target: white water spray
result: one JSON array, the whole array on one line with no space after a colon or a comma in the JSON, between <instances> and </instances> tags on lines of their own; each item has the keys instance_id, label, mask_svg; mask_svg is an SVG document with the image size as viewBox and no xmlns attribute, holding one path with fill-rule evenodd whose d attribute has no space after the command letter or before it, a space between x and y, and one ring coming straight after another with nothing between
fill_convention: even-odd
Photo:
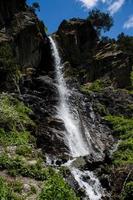
<instances>
[{"instance_id":1,"label":"white water spray","mask_svg":"<svg viewBox=\"0 0 133 200\"><path fill-rule=\"evenodd\" d=\"M82 156L89 155L92 149L90 141L91 140L90 135L87 136L89 141L85 141L82 132L80 128L80 121L79 117L72 112L69 105L69 99L70 91L67 87L64 77L63 72L63 67L57 46L54 40L50 37L49 37L51 45L52 53L53 55L56 74L57 87L59 94L59 104L57 108L57 112L58 118L60 118L64 123L66 131L64 131L64 141L66 142L72 156L74 158ZM71 172L75 178L81 188L85 190L86 196L91 200L101 200L102 192L101 186L99 180L94 176L92 172L86 171L82 171L72 166L72 161L69 162L65 164L70 168ZM88 181L84 180L85 177L88 177Z\"/></svg>"},{"instance_id":2,"label":"white water spray","mask_svg":"<svg viewBox=\"0 0 133 200\"><path fill-rule=\"evenodd\" d=\"M51 46L55 64L56 74L57 86L59 93L59 104L57 108L57 112L58 116L64 123L66 131L64 133L65 138L65 142L67 142L67 146L69 147L72 157L76 157L88 155L89 153L89 147L88 149L87 144L84 140L82 134L80 130L79 124L79 119L75 119L74 115L75 114L71 113L69 106L67 102L69 97L70 92L66 85L66 83L63 76L63 65L61 64L61 60L59 54L56 44L52 38L50 37ZM77 115L76 118L78 118Z\"/></svg>"}]
</instances>

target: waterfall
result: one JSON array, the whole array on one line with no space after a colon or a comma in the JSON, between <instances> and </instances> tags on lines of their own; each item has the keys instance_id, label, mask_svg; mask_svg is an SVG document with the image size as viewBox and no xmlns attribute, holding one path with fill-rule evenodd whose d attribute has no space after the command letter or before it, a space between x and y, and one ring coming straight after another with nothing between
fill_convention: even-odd
<instances>
[{"instance_id":1,"label":"waterfall","mask_svg":"<svg viewBox=\"0 0 133 200\"><path fill-rule=\"evenodd\" d=\"M68 103L66 102L68 101L70 92L67 86L63 76L63 65L61 64L61 60L56 44L52 38L50 37L51 46L55 64L56 76L57 86L59 94L59 104L57 108L57 114L58 116L64 123L66 131L64 133L65 138L65 142L67 142L67 146L69 147L72 157L76 157L88 155L89 153L89 149L86 142L85 142L80 130L79 124L79 119L75 119L75 118L74 114L71 111ZM77 118L79 117L77 116L75 117Z\"/></svg>"},{"instance_id":2,"label":"waterfall","mask_svg":"<svg viewBox=\"0 0 133 200\"><path fill-rule=\"evenodd\" d=\"M56 42L50 37L49 37L51 45L52 54L54 59L54 63L56 76L57 87L59 94L59 103L57 107L57 114L58 118L62 120L65 126L64 136L64 140L70 151L70 155L74 158L82 156L89 155L92 148L91 143L84 138L80 125L81 123L79 116L75 114L70 107L71 103L69 99L70 94L71 96L71 92L68 88L66 82L64 78L63 67L59 53ZM75 178L81 188L85 190L86 196L91 200L100 200L102 195L102 191L101 186L99 181L93 174L93 172L86 171L82 171L72 166L72 160L69 164L65 164L70 168L72 174ZM83 177L87 176L89 180L89 181L84 180L85 178ZM88 133L88 138L90 138L91 139L89 134Z\"/></svg>"}]
</instances>

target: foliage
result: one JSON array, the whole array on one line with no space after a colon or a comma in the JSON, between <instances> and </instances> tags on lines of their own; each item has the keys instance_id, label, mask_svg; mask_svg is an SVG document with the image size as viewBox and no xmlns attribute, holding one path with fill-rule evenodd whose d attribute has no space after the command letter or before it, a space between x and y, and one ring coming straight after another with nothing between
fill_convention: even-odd
<instances>
[{"instance_id":1,"label":"foliage","mask_svg":"<svg viewBox=\"0 0 133 200\"><path fill-rule=\"evenodd\" d=\"M105 117L105 119L109 121L112 125L114 130L117 135L117 137L121 139L121 141L116 152L115 152L113 156L113 160L115 164L133 164L133 118L129 119L122 116L114 116L110 115Z\"/></svg>"},{"instance_id":2,"label":"foliage","mask_svg":"<svg viewBox=\"0 0 133 200\"><path fill-rule=\"evenodd\" d=\"M26 177L30 177L39 180L46 180L53 172L54 171L50 168L44 168L40 165L37 164L39 163L32 165L28 165L28 164L21 156L17 156L14 158L9 157L5 152L4 154L0 155L0 168L3 169L7 169L9 174L13 176L21 175Z\"/></svg>"},{"instance_id":3,"label":"foliage","mask_svg":"<svg viewBox=\"0 0 133 200\"><path fill-rule=\"evenodd\" d=\"M20 193L21 192L22 192L23 187L23 183L21 181L15 180L17 181L13 181L9 184L10 188L12 188L14 192Z\"/></svg>"},{"instance_id":4,"label":"foliage","mask_svg":"<svg viewBox=\"0 0 133 200\"><path fill-rule=\"evenodd\" d=\"M133 72L132 70L130 77L132 90L133 90Z\"/></svg>"},{"instance_id":5,"label":"foliage","mask_svg":"<svg viewBox=\"0 0 133 200\"><path fill-rule=\"evenodd\" d=\"M11 130L14 129L16 130L17 128L22 129L23 129L25 125L32 124L33 126L33 124L28 115L29 114L31 110L28 108L21 102L16 99L5 93L4 93L0 95L0 124L3 124Z\"/></svg>"},{"instance_id":6,"label":"foliage","mask_svg":"<svg viewBox=\"0 0 133 200\"><path fill-rule=\"evenodd\" d=\"M123 194L122 195L122 200L132 200L133 198L133 181L128 182L126 185L125 185Z\"/></svg>"},{"instance_id":7,"label":"foliage","mask_svg":"<svg viewBox=\"0 0 133 200\"><path fill-rule=\"evenodd\" d=\"M104 105L99 102L98 102L95 104L94 111L97 112L102 116L104 116L108 114L108 110L105 105Z\"/></svg>"},{"instance_id":8,"label":"foliage","mask_svg":"<svg viewBox=\"0 0 133 200\"><path fill-rule=\"evenodd\" d=\"M63 179L61 176L56 173L54 173L54 175L49 178L44 184L44 186L40 194L38 199L41 200L78 200L78 199L73 191Z\"/></svg>"},{"instance_id":9,"label":"foliage","mask_svg":"<svg viewBox=\"0 0 133 200\"><path fill-rule=\"evenodd\" d=\"M5 145L3 146L14 145L25 145L29 143L31 139L31 136L29 132L27 131L11 131L5 132L5 130L4 129L0 129L0 144Z\"/></svg>"},{"instance_id":10,"label":"foliage","mask_svg":"<svg viewBox=\"0 0 133 200\"><path fill-rule=\"evenodd\" d=\"M98 92L102 91L105 87L105 85L103 81L101 80L96 79L98 80L94 81L91 85L90 83L88 84L82 85L80 89L81 89L82 92L86 93L90 93L90 91L97 92Z\"/></svg>"},{"instance_id":11,"label":"foliage","mask_svg":"<svg viewBox=\"0 0 133 200\"><path fill-rule=\"evenodd\" d=\"M102 29L104 32L111 30L110 29L113 25L113 18L107 13L101 12L101 11L97 9L94 9L90 11L89 14L88 18L86 19L90 20L93 25L96 29L99 35L101 32Z\"/></svg>"},{"instance_id":12,"label":"foliage","mask_svg":"<svg viewBox=\"0 0 133 200\"><path fill-rule=\"evenodd\" d=\"M37 10L40 11L40 6L38 2L35 2L31 4L33 5L29 8L34 12Z\"/></svg>"},{"instance_id":13,"label":"foliage","mask_svg":"<svg viewBox=\"0 0 133 200\"><path fill-rule=\"evenodd\" d=\"M5 43L5 44L0 45L0 70L3 74L5 79L7 80L5 81L8 81L12 79L13 79L13 77L17 80L20 75L19 67L15 59L12 47L11 46L9 43Z\"/></svg>"},{"instance_id":14,"label":"foliage","mask_svg":"<svg viewBox=\"0 0 133 200\"><path fill-rule=\"evenodd\" d=\"M13 200L12 195L12 191L11 190L5 181L1 176L0 179L0 199L3 200Z\"/></svg>"},{"instance_id":15,"label":"foliage","mask_svg":"<svg viewBox=\"0 0 133 200\"><path fill-rule=\"evenodd\" d=\"M123 51L127 52L127 53L132 55L133 53L133 36L129 36L124 34L125 33L122 33L118 35L117 40L118 48L122 50Z\"/></svg>"},{"instance_id":16,"label":"foliage","mask_svg":"<svg viewBox=\"0 0 133 200\"><path fill-rule=\"evenodd\" d=\"M17 147L16 152L18 155L28 156L28 155L32 154L32 147L28 145L21 145Z\"/></svg>"}]
</instances>

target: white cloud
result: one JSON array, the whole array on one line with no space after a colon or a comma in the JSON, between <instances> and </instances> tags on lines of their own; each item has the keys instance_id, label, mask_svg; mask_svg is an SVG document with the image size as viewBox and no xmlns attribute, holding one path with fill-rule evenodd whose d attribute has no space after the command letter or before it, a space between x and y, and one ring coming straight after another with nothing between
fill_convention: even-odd
<instances>
[{"instance_id":1,"label":"white cloud","mask_svg":"<svg viewBox=\"0 0 133 200\"><path fill-rule=\"evenodd\" d=\"M123 5L125 1L126 0L115 0L112 4L111 3L108 9L108 10L112 15L118 11Z\"/></svg>"},{"instance_id":2,"label":"white cloud","mask_svg":"<svg viewBox=\"0 0 133 200\"><path fill-rule=\"evenodd\" d=\"M130 16L128 20L125 22L123 27L127 29L132 28L133 28L133 15L131 16Z\"/></svg>"},{"instance_id":3,"label":"white cloud","mask_svg":"<svg viewBox=\"0 0 133 200\"><path fill-rule=\"evenodd\" d=\"M100 3L100 1L104 3L109 0L77 0L82 3L82 5L88 9L90 9L96 6L99 1Z\"/></svg>"},{"instance_id":4,"label":"white cloud","mask_svg":"<svg viewBox=\"0 0 133 200\"><path fill-rule=\"evenodd\" d=\"M114 13L118 12L118 11L123 5L125 1L126 0L76 0L82 3L83 7L88 8L86 9L91 9L95 7L98 3L102 3L106 5L107 7L107 9L110 13L111 14L113 15Z\"/></svg>"}]
</instances>

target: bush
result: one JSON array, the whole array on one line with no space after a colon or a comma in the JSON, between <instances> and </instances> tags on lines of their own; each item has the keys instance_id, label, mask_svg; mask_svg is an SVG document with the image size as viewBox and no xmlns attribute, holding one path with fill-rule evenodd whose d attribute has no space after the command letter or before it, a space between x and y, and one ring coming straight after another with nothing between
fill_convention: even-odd
<instances>
[{"instance_id":1,"label":"bush","mask_svg":"<svg viewBox=\"0 0 133 200\"><path fill-rule=\"evenodd\" d=\"M122 200L132 200L133 198L133 181L131 181L127 183L124 188L124 192L122 194Z\"/></svg>"},{"instance_id":2,"label":"bush","mask_svg":"<svg viewBox=\"0 0 133 200\"><path fill-rule=\"evenodd\" d=\"M32 124L33 126L33 122L30 119L28 115L31 111L30 109L26 107L23 103L14 98L9 95L4 93L0 95L0 123L3 124L11 130L14 129L16 130L18 128L22 130L22 128L23 130L25 125Z\"/></svg>"},{"instance_id":3,"label":"bush","mask_svg":"<svg viewBox=\"0 0 133 200\"><path fill-rule=\"evenodd\" d=\"M13 200L12 196L12 192L10 188L8 186L4 179L1 177L0 178L0 199L3 200Z\"/></svg>"},{"instance_id":4,"label":"bush","mask_svg":"<svg viewBox=\"0 0 133 200\"><path fill-rule=\"evenodd\" d=\"M38 199L41 200L78 200L78 199L73 191L63 179L63 178L56 173L48 179L44 184L44 186L40 194Z\"/></svg>"},{"instance_id":5,"label":"bush","mask_svg":"<svg viewBox=\"0 0 133 200\"><path fill-rule=\"evenodd\" d=\"M33 178L37 180L41 180L43 181L47 179L53 174L54 170L53 170L50 168L43 168L42 166L38 165L38 163L34 165L28 165L22 158L24 157L18 156L17 156L14 158L9 157L7 154L2 154L0 157L0 168L3 169L7 169L9 174L13 176L21 175L27 177Z\"/></svg>"},{"instance_id":6,"label":"bush","mask_svg":"<svg viewBox=\"0 0 133 200\"><path fill-rule=\"evenodd\" d=\"M27 145L20 145L22 146L18 146L16 150L16 153L20 155L27 156L31 154L32 154L32 147Z\"/></svg>"},{"instance_id":7,"label":"bush","mask_svg":"<svg viewBox=\"0 0 133 200\"><path fill-rule=\"evenodd\" d=\"M101 32L102 29L104 32L111 30L110 29L113 25L113 18L107 13L101 12L101 11L97 9L94 9L90 11L89 14L88 18L87 18L90 22L91 20L92 25L96 28L98 34L102 33Z\"/></svg>"},{"instance_id":8,"label":"bush","mask_svg":"<svg viewBox=\"0 0 133 200\"><path fill-rule=\"evenodd\" d=\"M92 83L86 84L81 86L80 90L82 91L80 92L86 93L90 93L90 91L97 92L99 92L103 91L104 87L105 89L105 85L103 81L101 80L97 80Z\"/></svg>"},{"instance_id":9,"label":"bush","mask_svg":"<svg viewBox=\"0 0 133 200\"><path fill-rule=\"evenodd\" d=\"M116 164L133 164L133 118L129 119L122 116L115 116L110 115L105 117L105 119L111 123L116 135L118 139L121 139L121 141L116 152L113 155L113 162Z\"/></svg>"},{"instance_id":10,"label":"bush","mask_svg":"<svg viewBox=\"0 0 133 200\"><path fill-rule=\"evenodd\" d=\"M27 131L19 131L21 132L15 131L11 131L5 132L5 130L4 129L0 129L0 144L5 145L3 146L16 145L27 145L30 141L31 140L31 136L29 132Z\"/></svg>"}]
</instances>

